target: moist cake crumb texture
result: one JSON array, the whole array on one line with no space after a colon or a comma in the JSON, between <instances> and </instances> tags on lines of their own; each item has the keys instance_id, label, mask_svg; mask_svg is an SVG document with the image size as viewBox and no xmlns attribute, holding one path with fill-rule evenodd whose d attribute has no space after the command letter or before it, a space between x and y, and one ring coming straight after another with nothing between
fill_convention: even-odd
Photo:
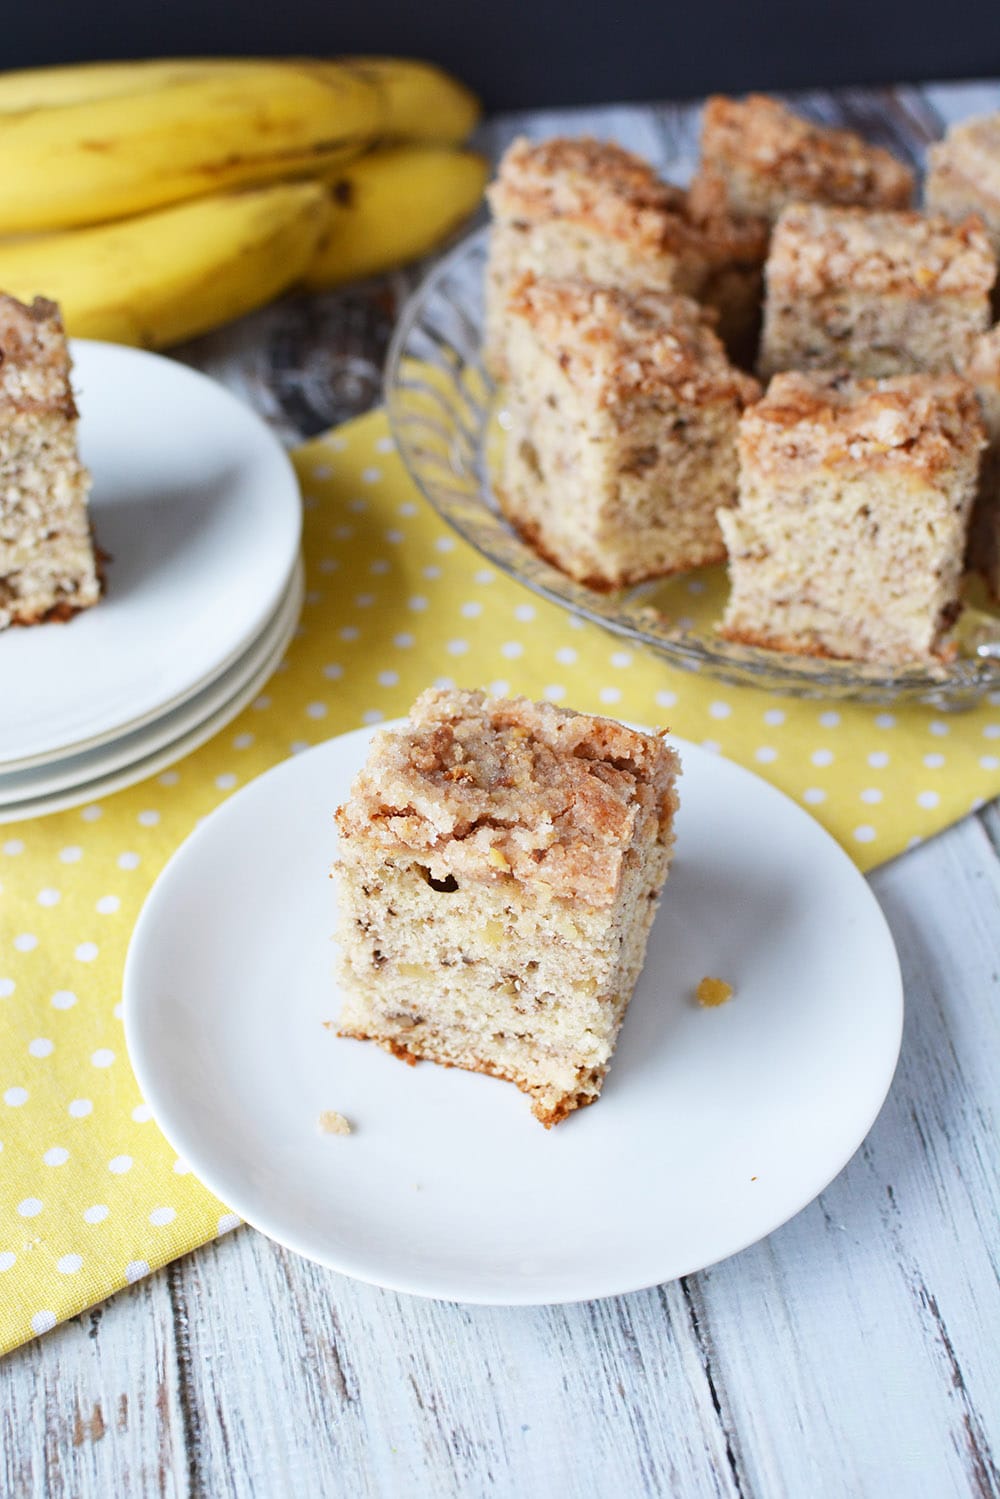
<instances>
[{"instance_id":1,"label":"moist cake crumb texture","mask_svg":"<svg viewBox=\"0 0 1000 1499\"><path fill-rule=\"evenodd\" d=\"M790 372L774 377L763 400L742 417L740 496L736 510L719 513L729 549L731 590L723 621L723 634L737 641L806 653L901 665L947 656L946 634L960 610L958 595L968 527L985 437L978 403L969 383L953 375L913 375L863 381L844 376Z\"/></svg>"},{"instance_id":2,"label":"moist cake crumb texture","mask_svg":"<svg viewBox=\"0 0 1000 1499\"><path fill-rule=\"evenodd\" d=\"M32 624L47 619L64 619L97 601L101 589L86 506L91 481L77 454L77 413L70 384L70 359L58 307L39 297L30 307L0 293L0 627Z\"/></svg>"},{"instance_id":3,"label":"moist cake crumb texture","mask_svg":"<svg viewBox=\"0 0 1000 1499\"><path fill-rule=\"evenodd\" d=\"M631 730L615 722L520 699L497 699L476 691L433 689L418 698L406 727L377 734L367 763L337 815L340 974L344 997L339 1034L374 1040L404 1060L426 1059L507 1078L531 1096L536 1117L549 1126L598 1096L636 978L672 853L678 759L660 736Z\"/></svg>"},{"instance_id":4,"label":"moist cake crumb texture","mask_svg":"<svg viewBox=\"0 0 1000 1499\"><path fill-rule=\"evenodd\" d=\"M528 278L513 291L508 308L508 426L498 493L505 513L534 548L575 579L605 590L724 559L724 547L715 512L735 501L737 478L736 435L740 410L760 394L756 381L731 365L702 308L690 299L663 292L632 293L576 279Z\"/></svg>"},{"instance_id":5,"label":"moist cake crumb texture","mask_svg":"<svg viewBox=\"0 0 1000 1499\"><path fill-rule=\"evenodd\" d=\"M781 369L845 369L864 377L962 368L975 337L987 329L990 317L990 294L997 272L995 256L979 220L971 218L957 224L941 216L795 204L783 212L775 228L765 272L766 296L759 371L766 377Z\"/></svg>"}]
</instances>

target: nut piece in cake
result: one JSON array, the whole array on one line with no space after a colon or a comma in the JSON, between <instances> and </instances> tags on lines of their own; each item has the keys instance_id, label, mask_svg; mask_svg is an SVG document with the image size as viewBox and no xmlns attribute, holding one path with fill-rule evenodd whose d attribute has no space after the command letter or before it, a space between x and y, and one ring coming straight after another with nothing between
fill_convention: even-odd
<instances>
[{"instance_id":1,"label":"nut piece in cake","mask_svg":"<svg viewBox=\"0 0 1000 1499\"><path fill-rule=\"evenodd\" d=\"M502 379L505 372L506 307L511 289L526 273L557 278L576 277L629 290L664 290L702 298L718 309L720 337L745 342L759 312L762 264L766 253L766 226L735 222L716 208L696 221L688 214L686 192L661 180L646 161L616 145L588 138L556 138L537 144L518 138L504 155L488 195L494 222L487 273L485 357L489 370Z\"/></svg>"},{"instance_id":2,"label":"nut piece in cake","mask_svg":"<svg viewBox=\"0 0 1000 1499\"><path fill-rule=\"evenodd\" d=\"M874 380L791 372L774 377L763 400L745 414L740 430L740 497L737 509L719 514L728 545L731 592L721 630L729 639L784 650L902 666L947 654L944 637L959 612L958 591L984 433L972 386L956 376L919 374Z\"/></svg>"},{"instance_id":3,"label":"nut piece in cake","mask_svg":"<svg viewBox=\"0 0 1000 1499\"><path fill-rule=\"evenodd\" d=\"M929 147L924 199L927 210L959 221L974 213L981 218L996 255L1000 258L1000 112L972 118L950 127L944 140Z\"/></svg>"},{"instance_id":4,"label":"nut piece in cake","mask_svg":"<svg viewBox=\"0 0 1000 1499\"><path fill-rule=\"evenodd\" d=\"M973 217L957 225L941 216L795 204L784 211L775 228L766 269L766 298L759 370L765 376L783 369L846 369L865 378L915 371L961 369L976 335L986 330L990 316L989 294L996 275L996 261L980 222Z\"/></svg>"},{"instance_id":5,"label":"nut piece in cake","mask_svg":"<svg viewBox=\"0 0 1000 1499\"><path fill-rule=\"evenodd\" d=\"M90 477L77 455L77 413L70 384L70 357L57 305L38 297L30 307L0 293L0 628L15 624L33 624L48 618L62 619L97 602L101 591L87 511Z\"/></svg>"},{"instance_id":6,"label":"nut piece in cake","mask_svg":"<svg viewBox=\"0 0 1000 1499\"><path fill-rule=\"evenodd\" d=\"M340 969L344 998L339 1034L373 1040L404 1060L428 1060L507 1078L531 1096L536 1117L548 1126L598 1097L637 976L673 848L678 758L659 735L640 733L615 722L520 699L500 700L476 691L434 689L419 697L405 726L376 735L368 761L337 814Z\"/></svg>"},{"instance_id":7,"label":"nut piece in cake","mask_svg":"<svg viewBox=\"0 0 1000 1499\"><path fill-rule=\"evenodd\" d=\"M869 144L851 131L820 126L804 119L770 97L753 94L742 100L713 95L706 103L702 118L700 163L690 191L691 208L697 215L721 210L738 217L756 216L774 222L784 207L794 201L895 209L908 207L912 201L914 182L912 171L883 149Z\"/></svg>"},{"instance_id":8,"label":"nut piece in cake","mask_svg":"<svg viewBox=\"0 0 1000 1499\"><path fill-rule=\"evenodd\" d=\"M971 520L967 564L982 574L995 600L1000 601L1000 323L974 342L972 354L962 373L973 386L979 401L989 446L982 456L978 492Z\"/></svg>"},{"instance_id":9,"label":"nut piece in cake","mask_svg":"<svg viewBox=\"0 0 1000 1499\"><path fill-rule=\"evenodd\" d=\"M715 511L735 502L737 479L736 436L740 410L760 393L755 381L733 367L697 303L666 292L631 293L582 281L526 280L510 299L508 323L508 428L498 494L505 513L531 545L571 577L605 590L723 560L725 553Z\"/></svg>"}]
</instances>

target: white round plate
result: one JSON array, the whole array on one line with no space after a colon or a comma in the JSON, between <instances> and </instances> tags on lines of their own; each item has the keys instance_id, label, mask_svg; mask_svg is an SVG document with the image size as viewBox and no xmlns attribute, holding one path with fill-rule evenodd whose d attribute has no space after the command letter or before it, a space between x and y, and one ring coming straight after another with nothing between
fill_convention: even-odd
<instances>
[{"instance_id":1,"label":"white round plate","mask_svg":"<svg viewBox=\"0 0 1000 1499\"><path fill-rule=\"evenodd\" d=\"M193 725L170 739L153 752L146 750L142 755L115 769L104 768L100 773L60 790L28 797L0 808L0 824L42 816L94 801L149 778L198 748L222 730L258 695L281 661L296 630L302 602L301 576L295 574L288 597L265 636L252 650L249 663L242 662L233 679L228 678L224 699L211 711L199 715Z\"/></svg>"},{"instance_id":2,"label":"white round plate","mask_svg":"<svg viewBox=\"0 0 1000 1499\"><path fill-rule=\"evenodd\" d=\"M263 1233L323 1265L383 1286L444 1299L493 1304L539 1304L621 1294L695 1271L754 1243L810 1202L844 1166L872 1126L892 1079L901 1036L902 985L892 938L868 885L837 844L796 804L747 771L680 741L684 769L678 852L601 1100L548 1132L530 1115L528 1100L508 1083L427 1063L410 1069L372 1044L339 1038L321 1024L338 1016L333 970L334 886L327 876L337 848L332 814L366 755L371 728L323 744L270 770L206 818L161 874L137 922L126 965L123 1000L127 1043L143 1094L170 1143L212 1191ZM692 994L704 974L734 983L737 997L714 1011L697 1007ZM332 1108L355 1126L349 1138L321 1134L317 1116Z\"/></svg>"},{"instance_id":3,"label":"white round plate","mask_svg":"<svg viewBox=\"0 0 1000 1499\"><path fill-rule=\"evenodd\" d=\"M301 504L293 468L276 438L255 414L215 382L177 362L138 350L88 341L73 341L73 383L80 410L80 448L93 477L91 511L97 543L108 556L105 595L98 605L64 622L0 632L0 669L5 707L0 718L0 769L19 769L105 742L158 716L220 674L262 629L288 583L300 544Z\"/></svg>"},{"instance_id":4,"label":"white round plate","mask_svg":"<svg viewBox=\"0 0 1000 1499\"><path fill-rule=\"evenodd\" d=\"M259 636L233 664L192 697L147 724L91 749L18 772L0 772L0 809L34 801L66 789L77 787L139 762L210 720L219 709L225 708L251 679L255 679L263 663L271 658L277 646L286 644L298 621L304 587L302 563L298 562L279 605Z\"/></svg>"}]
</instances>

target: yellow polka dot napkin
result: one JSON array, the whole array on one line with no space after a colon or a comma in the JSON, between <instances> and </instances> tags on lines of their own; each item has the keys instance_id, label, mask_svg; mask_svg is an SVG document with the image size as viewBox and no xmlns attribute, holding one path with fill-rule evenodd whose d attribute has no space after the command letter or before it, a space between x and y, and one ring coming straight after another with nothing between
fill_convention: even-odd
<instances>
[{"instance_id":1,"label":"yellow polka dot napkin","mask_svg":"<svg viewBox=\"0 0 1000 1499\"><path fill-rule=\"evenodd\" d=\"M203 1188L161 1136L141 1099L124 1050L120 1005L122 967L133 923L159 869L203 815L266 768L302 748L356 726L400 715L424 686L442 680L525 694L661 725L750 766L814 812L864 869L890 857L1000 792L1000 695L972 712L947 717L917 707L893 711L777 698L681 672L538 599L487 564L441 524L411 487L395 454L383 413L374 413L300 450L296 459L304 494L307 591L300 633L261 697L211 743L152 780L89 806L0 829L0 1351L8 1350L234 1225L238 1220Z\"/></svg>"}]
</instances>

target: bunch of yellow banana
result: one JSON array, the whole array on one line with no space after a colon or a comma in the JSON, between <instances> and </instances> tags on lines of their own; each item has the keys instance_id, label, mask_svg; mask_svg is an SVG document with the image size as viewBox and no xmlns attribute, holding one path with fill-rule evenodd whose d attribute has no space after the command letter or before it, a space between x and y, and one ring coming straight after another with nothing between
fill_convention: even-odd
<instances>
[{"instance_id":1,"label":"bunch of yellow banana","mask_svg":"<svg viewBox=\"0 0 1000 1499\"><path fill-rule=\"evenodd\" d=\"M470 214L481 196L487 170L481 157L459 147L477 120L478 102L460 83L427 63L387 58L254 60L197 58L72 66L0 74L0 289L26 300L40 293L60 303L69 333L161 348L260 306L296 283L317 290L401 264L426 252Z\"/></svg>"}]
</instances>

